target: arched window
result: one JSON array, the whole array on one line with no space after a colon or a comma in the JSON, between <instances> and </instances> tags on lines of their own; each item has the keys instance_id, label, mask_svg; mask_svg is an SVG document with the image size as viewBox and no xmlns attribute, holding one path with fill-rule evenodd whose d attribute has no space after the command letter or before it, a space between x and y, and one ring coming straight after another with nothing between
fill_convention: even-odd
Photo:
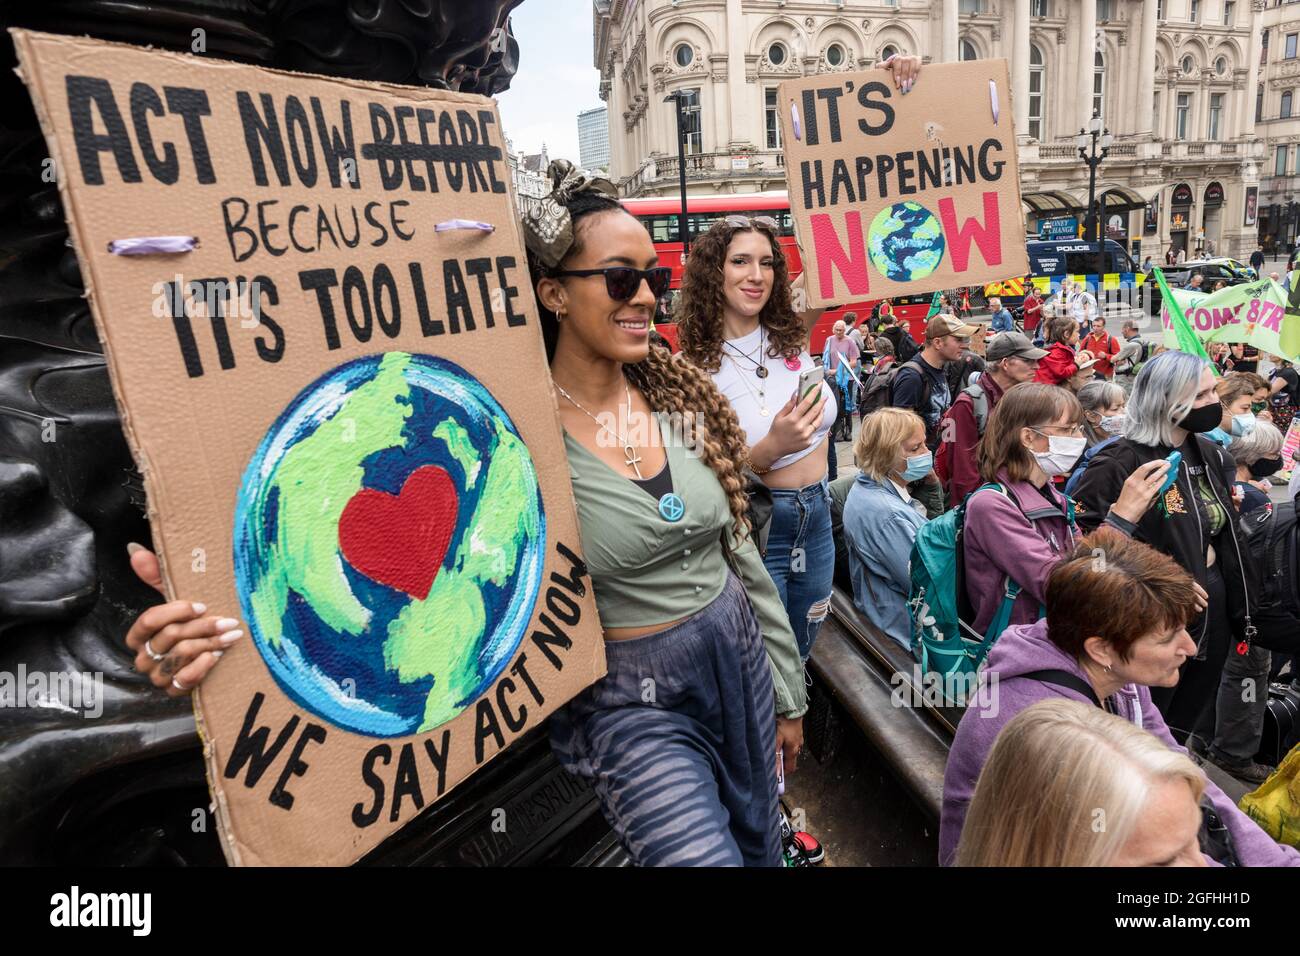
<instances>
[{"instance_id":1,"label":"arched window","mask_svg":"<svg viewBox=\"0 0 1300 956\"><path fill-rule=\"evenodd\" d=\"M960 58L963 62L978 59L977 51L973 43L963 38L960 45Z\"/></svg>"},{"instance_id":2,"label":"arched window","mask_svg":"<svg viewBox=\"0 0 1300 956\"><path fill-rule=\"evenodd\" d=\"M1192 55L1186 55L1181 59L1180 66L1181 72L1185 75L1189 75L1193 72L1195 64Z\"/></svg>"},{"instance_id":3,"label":"arched window","mask_svg":"<svg viewBox=\"0 0 1300 956\"><path fill-rule=\"evenodd\" d=\"M769 47L767 53L769 61L776 66L780 66L787 60L787 52L785 46L779 42L774 42Z\"/></svg>"},{"instance_id":4,"label":"arched window","mask_svg":"<svg viewBox=\"0 0 1300 956\"><path fill-rule=\"evenodd\" d=\"M891 57L899 54L899 50L897 46L890 44L882 47L880 54L880 60L883 62Z\"/></svg>"},{"instance_id":5,"label":"arched window","mask_svg":"<svg viewBox=\"0 0 1300 956\"><path fill-rule=\"evenodd\" d=\"M674 61L679 68L684 68L689 66L693 62L694 52L690 44L682 43L677 46L674 51Z\"/></svg>"},{"instance_id":6,"label":"arched window","mask_svg":"<svg viewBox=\"0 0 1300 956\"><path fill-rule=\"evenodd\" d=\"M1093 112L1099 116L1104 116L1105 70L1105 62L1102 52L1096 51L1094 59L1093 100Z\"/></svg>"},{"instance_id":7,"label":"arched window","mask_svg":"<svg viewBox=\"0 0 1300 956\"><path fill-rule=\"evenodd\" d=\"M1216 75L1222 77L1228 72L1228 62L1226 57L1221 56L1216 59L1214 67Z\"/></svg>"},{"instance_id":8,"label":"arched window","mask_svg":"<svg viewBox=\"0 0 1300 956\"><path fill-rule=\"evenodd\" d=\"M1043 94L1045 82L1045 70L1043 54L1036 45L1031 45L1030 54L1029 83L1028 132L1031 138L1040 141L1043 137Z\"/></svg>"},{"instance_id":9,"label":"arched window","mask_svg":"<svg viewBox=\"0 0 1300 956\"><path fill-rule=\"evenodd\" d=\"M845 51L843 46L838 43L833 43L827 48L826 55L827 63L832 67L839 67L845 62Z\"/></svg>"},{"instance_id":10,"label":"arched window","mask_svg":"<svg viewBox=\"0 0 1300 956\"><path fill-rule=\"evenodd\" d=\"M1293 100L1293 91L1288 90L1283 92L1281 98L1281 106L1279 118L1290 118L1292 114Z\"/></svg>"}]
</instances>

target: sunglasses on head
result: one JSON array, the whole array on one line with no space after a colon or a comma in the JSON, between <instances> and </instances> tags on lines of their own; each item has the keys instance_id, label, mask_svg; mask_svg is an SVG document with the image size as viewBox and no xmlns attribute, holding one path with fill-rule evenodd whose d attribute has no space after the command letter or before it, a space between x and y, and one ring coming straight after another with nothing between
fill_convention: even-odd
<instances>
[{"instance_id":1,"label":"sunglasses on head","mask_svg":"<svg viewBox=\"0 0 1300 956\"><path fill-rule=\"evenodd\" d=\"M556 277L572 276L577 277L604 276L606 291L610 298L616 301L625 302L635 297L643 280L648 284L652 293L656 299L663 297L669 291L671 280L671 267L656 267L644 270L621 266L599 269L565 270L554 273Z\"/></svg>"},{"instance_id":2,"label":"sunglasses on head","mask_svg":"<svg viewBox=\"0 0 1300 956\"><path fill-rule=\"evenodd\" d=\"M774 234L779 233L780 227L778 223L774 218L765 216L749 217L741 215L728 215L723 220L728 226L739 229L760 228Z\"/></svg>"}]
</instances>

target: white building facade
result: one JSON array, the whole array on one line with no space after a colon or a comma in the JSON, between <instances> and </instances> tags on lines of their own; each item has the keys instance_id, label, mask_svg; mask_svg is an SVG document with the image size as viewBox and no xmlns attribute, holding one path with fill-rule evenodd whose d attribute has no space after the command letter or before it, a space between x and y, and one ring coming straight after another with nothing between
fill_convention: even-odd
<instances>
[{"instance_id":1,"label":"white building facade","mask_svg":"<svg viewBox=\"0 0 1300 956\"><path fill-rule=\"evenodd\" d=\"M1290 0L1270 0L1263 17L1259 84L1256 89L1256 130L1264 149L1258 200L1259 232L1261 240L1269 249L1285 253L1300 236L1300 49L1300 4Z\"/></svg>"},{"instance_id":2,"label":"white building facade","mask_svg":"<svg viewBox=\"0 0 1300 956\"><path fill-rule=\"evenodd\" d=\"M577 113L577 123L579 146L579 162L582 168L594 171L608 168L610 156L608 111L606 107L599 107Z\"/></svg>"},{"instance_id":3,"label":"white building facade","mask_svg":"<svg viewBox=\"0 0 1300 956\"><path fill-rule=\"evenodd\" d=\"M1265 18L1275 15L1266 0L704 0L594 0L594 57L609 110L610 172L626 196L668 194L678 189L677 140L673 107L663 97L680 90L689 97L686 129L688 188L691 193L748 192L786 188L775 95L777 83L794 76L871 68L894 52L920 55L927 62L1003 56L1010 63L1027 231L1034 234L1045 218L1076 215L1081 222L1088 202L1088 174L1074 139L1096 112L1115 138L1109 156L1098 172L1097 193L1105 196L1107 235L1158 260L1171 245L1206 254L1246 256L1257 240L1260 181L1267 153L1256 135L1256 90L1260 83ZM1300 185L1300 126L1297 122L1288 169Z\"/></svg>"}]
</instances>

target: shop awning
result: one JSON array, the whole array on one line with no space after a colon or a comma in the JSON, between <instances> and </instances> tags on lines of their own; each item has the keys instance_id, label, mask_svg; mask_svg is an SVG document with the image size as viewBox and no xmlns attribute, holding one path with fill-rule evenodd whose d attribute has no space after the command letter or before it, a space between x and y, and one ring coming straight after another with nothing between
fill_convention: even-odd
<instances>
[{"instance_id":1,"label":"shop awning","mask_svg":"<svg viewBox=\"0 0 1300 956\"><path fill-rule=\"evenodd\" d=\"M1060 190L1043 191L1023 193L1021 199L1026 211L1036 214L1040 217L1074 213L1082 210L1083 202L1066 191Z\"/></svg>"},{"instance_id":2,"label":"shop awning","mask_svg":"<svg viewBox=\"0 0 1300 956\"><path fill-rule=\"evenodd\" d=\"M1143 209L1159 192L1171 184L1161 183L1157 184L1135 187L1110 184L1099 184L1097 188L1098 196L1104 196L1107 212L1117 212Z\"/></svg>"}]
</instances>

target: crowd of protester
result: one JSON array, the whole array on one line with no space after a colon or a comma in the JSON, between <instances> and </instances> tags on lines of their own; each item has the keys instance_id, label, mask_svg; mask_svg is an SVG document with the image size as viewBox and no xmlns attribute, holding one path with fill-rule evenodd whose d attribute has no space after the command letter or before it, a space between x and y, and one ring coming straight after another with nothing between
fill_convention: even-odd
<instances>
[{"instance_id":1,"label":"crowd of protester","mask_svg":"<svg viewBox=\"0 0 1300 956\"><path fill-rule=\"evenodd\" d=\"M608 674L551 717L552 748L568 771L590 781L617 835L638 865L778 865L819 850L812 835L793 831L779 810L779 773L796 771L808 701L804 668L829 611L838 552L848 570L845 585L869 626L911 653L916 648L910 560L921 530L960 514L964 621L984 643L984 678L1000 681L995 707L967 706L946 764L940 861L965 865L1111 865L1300 864L1300 854L1271 840L1189 759L1189 751L1251 782L1270 770L1256 763L1262 694L1245 701L1244 681L1263 686L1274 671L1270 650L1294 654L1300 621L1259 601L1261 573L1239 533L1238 514L1265 507L1300 381L1281 359L1269 381L1239 366L1218 379L1199 356L1148 348L1130 322L1115 339L1090 292L1068 286L1052 304L1027 296L1022 316L1046 336L1040 348L995 297L989 327L971 320L968 293L946 295L919 340L887 301L869 318L846 312L814 359L808 336L821 311L797 312L798 290L771 219L728 215L693 242L675 308L680 352L652 344L650 324L670 278L644 228L620 206L612 184L557 161L548 200L562 227L525 221L525 238L591 580L606 642ZM188 694L218 663L234 624L184 600L149 608L126 635L139 669L170 695ZM919 60L900 56L886 65L900 89L916 82ZM634 448L616 423L656 419L648 445ZM137 546L131 560L144 581L160 584L156 557ZM850 475L835 459L835 437L853 438ZM1229 849L1206 847L1205 827L1228 834ZM1097 806L1113 821L1100 831L1089 824ZM696 425L695 441L674 431L669 421Z\"/></svg>"}]
</instances>

